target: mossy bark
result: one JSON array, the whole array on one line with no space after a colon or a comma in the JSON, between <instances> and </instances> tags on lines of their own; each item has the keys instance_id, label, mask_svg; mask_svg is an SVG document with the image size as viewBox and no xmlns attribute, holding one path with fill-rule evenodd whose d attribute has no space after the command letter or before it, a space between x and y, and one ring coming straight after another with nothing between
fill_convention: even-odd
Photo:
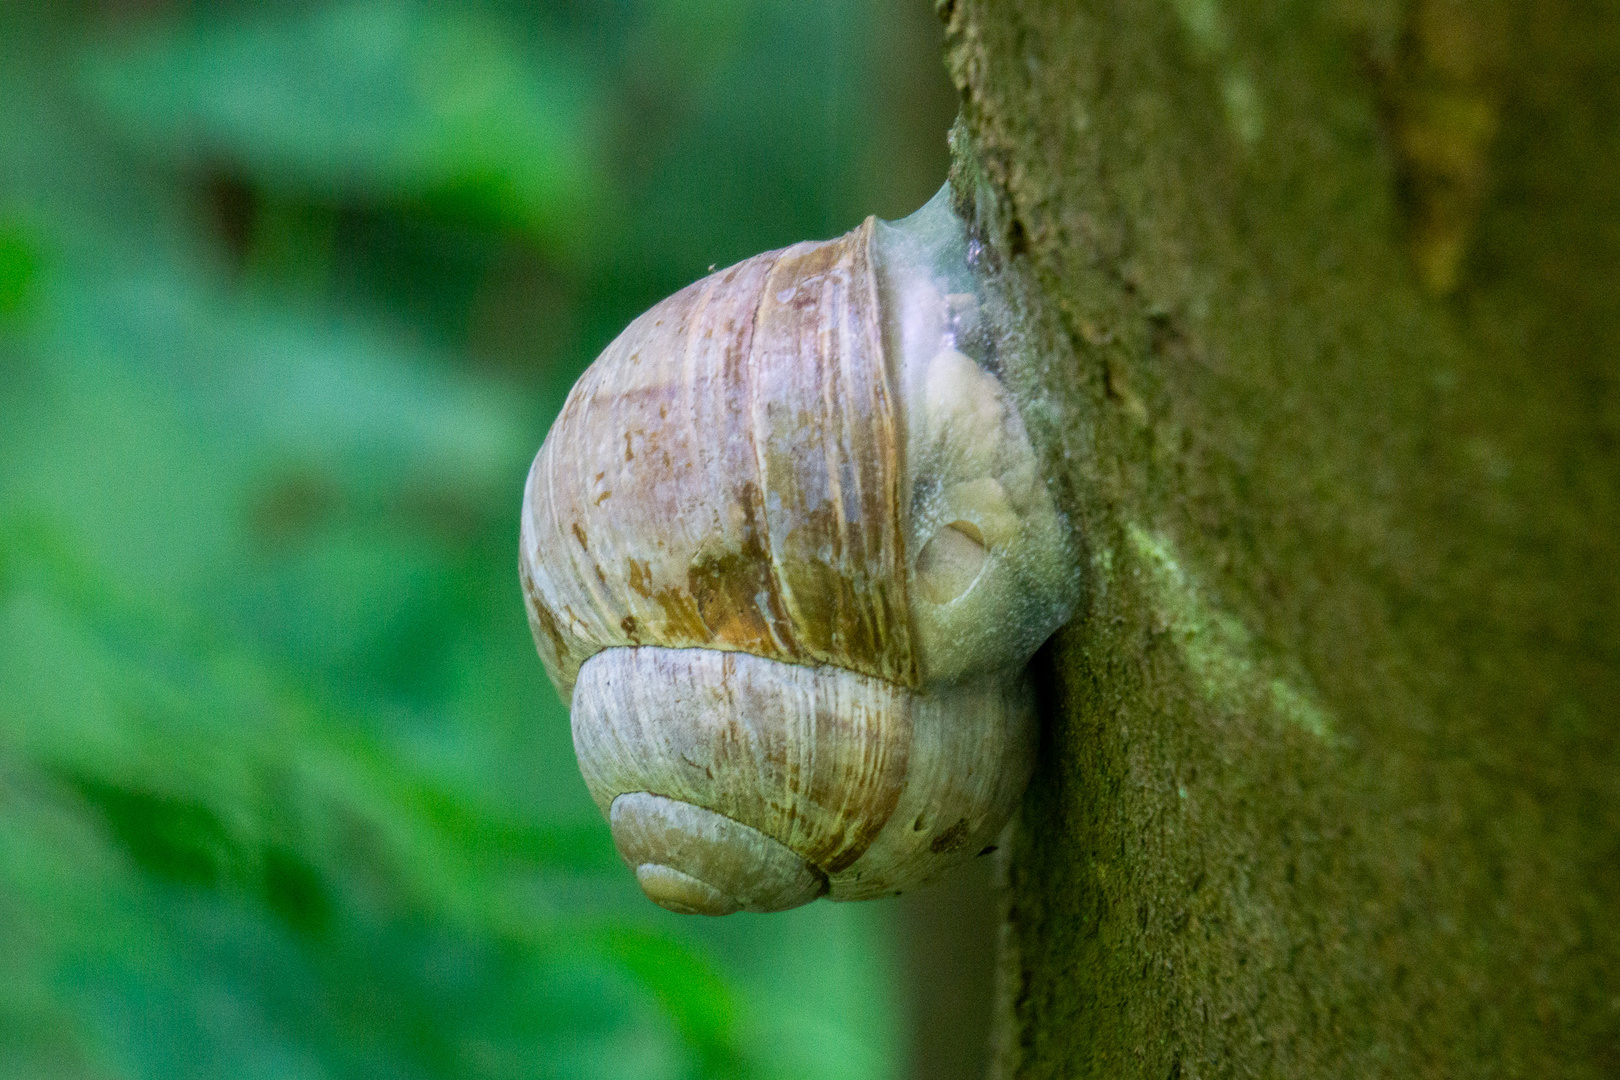
<instances>
[{"instance_id":1,"label":"mossy bark","mask_svg":"<svg viewBox=\"0 0 1620 1080\"><path fill-rule=\"evenodd\" d=\"M1043 753L1010 860L997 1069L1002 1077L1423 1076L1620 1076L1620 4L1564 0L1343 0L1313 5L1224 0L959 0L945 4L948 62L965 100L959 166L983 180L987 240L1040 301L1037 407L1051 411L1055 477L1084 540L1091 584L1083 610L1040 659L1049 706Z\"/></svg>"}]
</instances>

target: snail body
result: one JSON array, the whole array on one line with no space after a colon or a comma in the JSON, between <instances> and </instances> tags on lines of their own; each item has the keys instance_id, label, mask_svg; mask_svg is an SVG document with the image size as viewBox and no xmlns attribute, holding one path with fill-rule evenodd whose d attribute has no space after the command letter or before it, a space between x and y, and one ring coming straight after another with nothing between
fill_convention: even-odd
<instances>
[{"instance_id":1,"label":"snail body","mask_svg":"<svg viewBox=\"0 0 1620 1080\"><path fill-rule=\"evenodd\" d=\"M843 237L762 254L705 278L648 310L614 340L574 387L530 470L523 504L520 567L535 644L570 713L581 773L646 894L673 911L781 910L816 898L863 899L902 893L981 851L1008 819L1031 771L1036 730L1026 660L1068 613L1075 592L1067 530L1046 489L1016 404L990 367L996 346L966 254L966 234L944 192L915 215L893 225L870 219Z\"/></svg>"}]
</instances>

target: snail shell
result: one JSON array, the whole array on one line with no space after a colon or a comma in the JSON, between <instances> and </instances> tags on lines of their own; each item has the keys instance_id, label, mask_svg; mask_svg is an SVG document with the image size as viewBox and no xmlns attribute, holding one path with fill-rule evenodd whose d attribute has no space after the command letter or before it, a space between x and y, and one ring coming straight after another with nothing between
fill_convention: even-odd
<instances>
[{"instance_id":1,"label":"snail shell","mask_svg":"<svg viewBox=\"0 0 1620 1080\"><path fill-rule=\"evenodd\" d=\"M650 309L614 340L574 387L530 470L523 505L520 568L532 631L548 672L571 709L574 740L584 779L647 896L672 910L713 914L779 910L817 898L866 899L906 891L982 850L1007 820L1031 772L1036 724L1024 668L1031 653L1067 615L1074 592L1067 531L1046 489L1016 404L987 365L995 356L962 231L945 193L895 225L870 219L843 237L762 254L699 281Z\"/></svg>"}]
</instances>

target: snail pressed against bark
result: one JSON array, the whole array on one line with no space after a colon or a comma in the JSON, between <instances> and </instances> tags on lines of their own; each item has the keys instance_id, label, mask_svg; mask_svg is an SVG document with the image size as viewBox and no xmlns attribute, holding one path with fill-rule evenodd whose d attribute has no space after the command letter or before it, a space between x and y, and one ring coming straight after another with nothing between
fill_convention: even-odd
<instances>
[{"instance_id":1,"label":"snail pressed against bark","mask_svg":"<svg viewBox=\"0 0 1620 1080\"><path fill-rule=\"evenodd\" d=\"M571 709L575 745L586 782L645 893L671 910L711 914L784 909L818 898L865 899L904 892L981 851L1008 819L1031 771L1035 725L1024 665L1073 605L1074 579L1066 526L1053 504L1016 404L996 372L1003 359L960 222L945 190L915 215L891 225L871 218L843 237L756 256L691 285L637 318L578 380L537 457L525 488L520 565L532 630L546 668Z\"/></svg>"}]
</instances>

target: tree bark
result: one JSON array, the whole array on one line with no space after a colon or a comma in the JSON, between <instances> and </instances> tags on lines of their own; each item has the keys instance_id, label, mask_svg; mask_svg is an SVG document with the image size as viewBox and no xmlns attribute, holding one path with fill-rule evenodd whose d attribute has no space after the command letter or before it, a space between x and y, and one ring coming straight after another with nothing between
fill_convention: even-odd
<instances>
[{"instance_id":1,"label":"tree bark","mask_svg":"<svg viewBox=\"0 0 1620 1080\"><path fill-rule=\"evenodd\" d=\"M1620 195L1620 5L1572 0L1347 0L1309 5L1230 0L943 0L949 66L964 98L955 183L978 199L988 245L1028 290L1039 362L1022 374L1062 497L1082 536L1090 586L1081 612L1039 659L1049 721L1010 859L996 1054L1000 1077L1429 1076L1620 1076Z\"/></svg>"}]
</instances>

